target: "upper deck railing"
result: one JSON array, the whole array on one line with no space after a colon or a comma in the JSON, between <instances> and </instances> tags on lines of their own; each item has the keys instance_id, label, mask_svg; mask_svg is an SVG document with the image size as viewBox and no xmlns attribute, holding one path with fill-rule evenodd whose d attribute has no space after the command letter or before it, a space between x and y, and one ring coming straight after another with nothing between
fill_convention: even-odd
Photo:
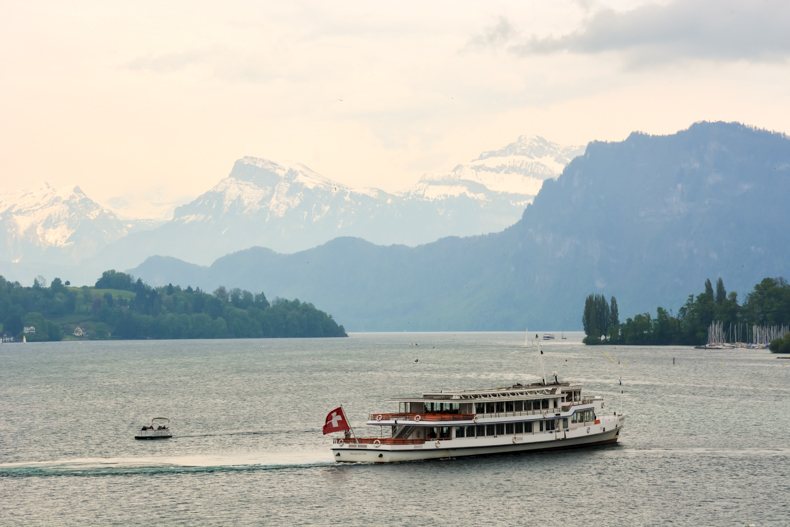
<instances>
[{"instance_id":1,"label":"upper deck railing","mask_svg":"<svg viewBox=\"0 0 790 527\"><path fill-rule=\"evenodd\" d=\"M588 397L578 401L569 401L563 402L562 401L561 406L574 406L586 404L592 404L596 401L594 397Z\"/></svg>"},{"instance_id":2,"label":"upper deck railing","mask_svg":"<svg viewBox=\"0 0 790 527\"><path fill-rule=\"evenodd\" d=\"M375 413L369 415L369 420L384 421L399 419L410 421L420 421L422 420L432 422L470 420L474 419L474 414L457 414L433 412L426 412L424 413Z\"/></svg>"},{"instance_id":3,"label":"upper deck railing","mask_svg":"<svg viewBox=\"0 0 790 527\"><path fill-rule=\"evenodd\" d=\"M333 444L344 444L351 445L355 444L374 445L407 445L422 444L426 443L426 439L400 439L392 438L358 437L352 437L348 438L333 438Z\"/></svg>"}]
</instances>

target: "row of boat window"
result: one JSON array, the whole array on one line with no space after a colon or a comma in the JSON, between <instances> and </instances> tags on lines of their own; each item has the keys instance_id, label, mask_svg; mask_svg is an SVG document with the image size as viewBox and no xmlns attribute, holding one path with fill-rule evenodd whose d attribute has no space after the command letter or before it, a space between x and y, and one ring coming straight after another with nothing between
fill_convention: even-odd
<instances>
[{"instance_id":1,"label":"row of boat window","mask_svg":"<svg viewBox=\"0 0 790 527\"><path fill-rule=\"evenodd\" d=\"M550 408L549 398L540 400L528 401L512 401L490 402L483 403L481 402L475 403L475 410L477 414L485 413L489 414L494 413L502 413L515 412L530 411Z\"/></svg>"},{"instance_id":2,"label":"row of boat window","mask_svg":"<svg viewBox=\"0 0 790 527\"><path fill-rule=\"evenodd\" d=\"M532 433L533 429L540 432L547 431L554 431L557 425L555 420L548 420L546 421L540 421L536 423L530 422L505 423L482 425L459 427L456 428L456 438L467 438L506 435L513 434Z\"/></svg>"},{"instance_id":3,"label":"row of boat window","mask_svg":"<svg viewBox=\"0 0 790 527\"><path fill-rule=\"evenodd\" d=\"M459 413L460 406L459 403L429 402L424 405L426 412L447 413Z\"/></svg>"},{"instance_id":4,"label":"row of boat window","mask_svg":"<svg viewBox=\"0 0 790 527\"><path fill-rule=\"evenodd\" d=\"M530 422L503 423L455 427L455 438L467 438L518 434L549 431L553 431L559 426L567 429L568 425L567 418L563 418L560 426L557 419L553 419ZM575 412L571 417L571 423L588 422L595 420L594 409ZM435 427L429 434L429 438L450 438L450 427Z\"/></svg>"},{"instance_id":5,"label":"row of boat window","mask_svg":"<svg viewBox=\"0 0 790 527\"><path fill-rule=\"evenodd\" d=\"M582 422L586 422L593 421L595 418L594 409L587 409L589 410L579 411L575 412L572 416L572 423Z\"/></svg>"},{"instance_id":6,"label":"row of boat window","mask_svg":"<svg viewBox=\"0 0 790 527\"><path fill-rule=\"evenodd\" d=\"M553 408L553 405L549 399L544 399L540 400L516 401L480 402L473 403L477 414L507 413L512 412L530 411ZM424 404L424 411L431 413L460 413L460 403L436 402L429 402ZM422 411L418 408L411 408L412 411Z\"/></svg>"}]
</instances>

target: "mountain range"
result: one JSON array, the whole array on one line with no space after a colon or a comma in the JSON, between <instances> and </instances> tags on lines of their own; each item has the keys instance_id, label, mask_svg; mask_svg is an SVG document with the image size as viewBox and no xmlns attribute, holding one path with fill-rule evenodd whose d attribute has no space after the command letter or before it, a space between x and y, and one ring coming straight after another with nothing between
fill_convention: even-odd
<instances>
[{"instance_id":1,"label":"mountain range","mask_svg":"<svg viewBox=\"0 0 790 527\"><path fill-rule=\"evenodd\" d=\"M68 277L72 283L92 283L106 268L127 269L154 255L175 257L203 265L234 251L260 246L287 253L307 249L341 236L359 237L380 244L421 245L449 235L469 235L498 231L515 222L546 180L558 177L563 167L582 150L577 147L563 147L539 137L522 137L501 149L482 153L476 160L455 167L449 174L424 176L413 189L398 194L374 189L353 189L319 175L303 165L278 163L253 157L239 159L227 177L189 203L175 209L171 220L164 222L126 221L87 197L79 188L59 192L49 186L0 201L0 273L12 279L30 282L35 275Z\"/></svg>"},{"instance_id":2,"label":"mountain range","mask_svg":"<svg viewBox=\"0 0 790 527\"><path fill-rule=\"evenodd\" d=\"M265 291L268 296L308 299L353 331L571 329L580 327L584 297L593 292L617 297L622 317L656 309L657 305L677 310L689 294L700 292L705 279L721 277L728 289L746 293L765 276L787 276L790 256L786 230L790 224L790 141L785 135L752 128L738 123L703 123L672 135L654 136L634 132L623 142L593 142L566 167L559 178L546 180L537 196L516 223L496 233L465 237L449 237L413 248L402 245L380 246L358 238L339 237L315 248L291 254L279 254L269 249L253 248L223 257L205 267L170 258L152 257L131 272L152 284L193 284L209 290L220 285Z\"/></svg>"}]
</instances>

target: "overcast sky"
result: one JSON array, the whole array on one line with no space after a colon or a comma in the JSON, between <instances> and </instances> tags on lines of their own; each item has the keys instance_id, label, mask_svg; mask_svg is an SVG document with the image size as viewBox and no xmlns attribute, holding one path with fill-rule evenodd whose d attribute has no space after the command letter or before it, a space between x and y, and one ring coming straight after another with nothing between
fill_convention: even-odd
<instances>
[{"instance_id":1,"label":"overcast sky","mask_svg":"<svg viewBox=\"0 0 790 527\"><path fill-rule=\"evenodd\" d=\"M402 190L427 173L443 173L487 150L499 148L523 135L540 135L563 144L583 144L591 140L622 140L634 129L655 134L672 133L700 120L732 120L782 132L790 132L790 2L779 0L618 1L592 0L281 2L121 1L0 0L0 170L3 195L49 182L57 187L78 185L100 203L142 213L155 210L154 204L195 197L226 176L235 160L245 155L305 164L322 175L351 186Z\"/></svg>"}]
</instances>

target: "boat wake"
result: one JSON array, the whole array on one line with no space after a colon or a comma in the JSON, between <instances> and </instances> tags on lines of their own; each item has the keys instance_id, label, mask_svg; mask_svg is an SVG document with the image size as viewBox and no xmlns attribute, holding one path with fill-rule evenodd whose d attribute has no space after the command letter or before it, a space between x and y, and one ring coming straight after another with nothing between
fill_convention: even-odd
<instances>
[{"instance_id":1,"label":"boat wake","mask_svg":"<svg viewBox=\"0 0 790 527\"><path fill-rule=\"evenodd\" d=\"M36 462L0 463L0 477L82 477L191 474L226 472L252 472L259 471L299 469L334 466L334 462L325 450L320 452L246 454L225 456L195 455L156 457L101 458L79 458Z\"/></svg>"},{"instance_id":2,"label":"boat wake","mask_svg":"<svg viewBox=\"0 0 790 527\"><path fill-rule=\"evenodd\" d=\"M280 435L292 435L295 433L299 433L299 431L282 431L260 430L251 430L247 431L230 431L194 434L179 434L175 437L180 438L199 438L208 437L231 436L257 436ZM312 429L300 431L304 433L315 433L318 429Z\"/></svg>"},{"instance_id":3,"label":"boat wake","mask_svg":"<svg viewBox=\"0 0 790 527\"><path fill-rule=\"evenodd\" d=\"M736 457L762 457L771 456L786 457L790 456L790 448L745 448L741 449L729 448L682 447L676 448L636 448L624 447L618 453L625 455L644 455L649 456L653 455L662 456L713 456Z\"/></svg>"}]
</instances>

